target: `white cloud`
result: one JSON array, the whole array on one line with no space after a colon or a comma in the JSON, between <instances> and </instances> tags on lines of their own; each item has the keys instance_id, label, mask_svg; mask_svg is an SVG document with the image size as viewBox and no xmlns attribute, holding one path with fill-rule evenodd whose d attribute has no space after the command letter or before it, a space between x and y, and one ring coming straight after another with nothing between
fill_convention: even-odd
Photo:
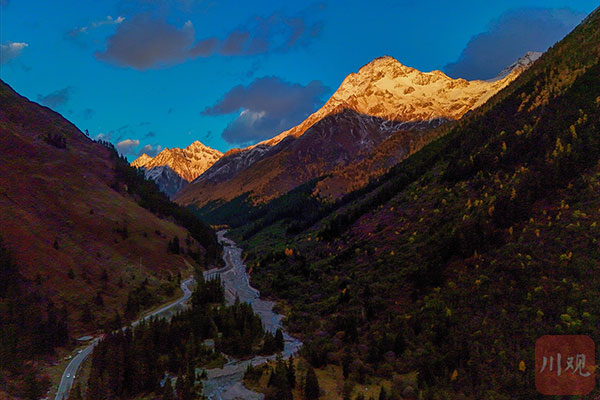
<instances>
[{"instance_id":1,"label":"white cloud","mask_svg":"<svg viewBox=\"0 0 600 400\"><path fill-rule=\"evenodd\" d=\"M76 28L69 32L68 35L72 37L75 37L81 34L87 33L91 30L106 25L118 25L122 23L126 19L120 15L116 19L111 16L107 16L107 17L103 19L98 21L94 21L87 25L82 27Z\"/></svg>"},{"instance_id":2,"label":"white cloud","mask_svg":"<svg viewBox=\"0 0 600 400\"><path fill-rule=\"evenodd\" d=\"M148 144L144 146L137 152L138 157L145 153L146 154L151 157L155 157L162 149L162 146L157 144L156 148L149 144Z\"/></svg>"},{"instance_id":3,"label":"white cloud","mask_svg":"<svg viewBox=\"0 0 600 400\"><path fill-rule=\"evenodd\" d=\"M29 46L28 44L23 42L6 42L0 45L0 64L4 64L15 58L19 56L24 48Z\"/></svg>"},{"instance_id":4,"label":"white cloud","mask_svg":"<svg viewBox=\"0 0 600 400\"><path fill-rule=\"evenodd\" d=\"M126 139L116 144L116 148L121 154L125 155L130 154L134 154L134 150L138 145L139 147L140 141L136 139Z\"/></svg>"}]
</instances>

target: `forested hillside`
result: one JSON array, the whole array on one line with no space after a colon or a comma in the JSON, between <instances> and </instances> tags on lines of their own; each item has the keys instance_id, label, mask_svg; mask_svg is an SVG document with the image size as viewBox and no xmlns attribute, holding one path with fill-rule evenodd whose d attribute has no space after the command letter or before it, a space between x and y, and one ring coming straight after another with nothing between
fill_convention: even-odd
<instances>
[{"instance_id":1,"label":"forested hillside","mask_svg":"<svg viewBox=\"0 0 600 400\"><path fill-rule=\"evenodd\" d=\"M220 251L214 232L185 209L171 202L111 147L95 142L58 114L19 95L4 83L0 82L0 188L0 397L39 398L48 388L47 370L84 334L96 333L113 323L116 316L132 320L142 311L172 298L178 293L179 277L192 273L191 265L200 268L219 263Z\"/></svg>"},{"instance_id":2,"label":"forested hillside","mask_svg":"<svg viewBox=\"0 0 600 400\"><path fill-rule=\"evenodd\" d=\"M333 364L342 366L348 381L361 383L380 376L393 380L393 399L409 389L428 398L527 399L536 398L533 371L534 341L544 334L583 334L599 338L600 302L596 293L600 284L598 269L600 223L600 13L598 9L573 32L543 55L530 69L481 108L464 118L446 135L393 168L388 174L335 204L319 204L306 189L304 199L283 215L280 208L299 199L292 194L272 202L278 217L266 207L235 234L245 239L253 280L263 294L276 296L292 307L288 315L288 328L304 336L303 356L316 367ZM303 225L304 209L328 210L311 220L312 227ZM407 390L409 373L418 371L418 382Z\"/></svg>"}]
</instances>

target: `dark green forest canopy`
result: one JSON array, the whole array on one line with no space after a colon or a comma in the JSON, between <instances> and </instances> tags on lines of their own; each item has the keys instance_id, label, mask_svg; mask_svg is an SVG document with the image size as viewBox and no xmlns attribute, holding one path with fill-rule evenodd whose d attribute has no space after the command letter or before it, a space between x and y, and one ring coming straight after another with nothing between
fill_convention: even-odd
<instances>
[{"instance_id":1,"label":"dark green forest canopy","mask_svg":"<svg viewBox=\"0 0 600 400\"><path fill-rule=\"evenodd\" d=\"M224 306L224 290L220 280L203 281L201 271L197 276L198 284L191 298L191 307L174 316L171 320L155 319L141 323L134 328L111 331L94 349L86 399L90 400L112 398L129 399L145 393L166 394L160 384L165 375L176 376L181 389L193 399L201 392L200 374L197 370L222 360L221 352L236 358L243 358L258 354L269 355L283 350L283 338L280 330L274 335L264 330L261 320L253 311L251 305L237 301L231 306ZM214 350L205 344L206 339L214 339Z\"/></svg>"}]
</instances>

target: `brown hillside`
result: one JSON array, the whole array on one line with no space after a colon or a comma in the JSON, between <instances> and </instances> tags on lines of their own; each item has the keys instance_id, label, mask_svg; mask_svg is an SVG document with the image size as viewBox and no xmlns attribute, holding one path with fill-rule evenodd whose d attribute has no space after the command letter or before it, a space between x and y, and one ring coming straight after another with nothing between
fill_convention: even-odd
<instances>
[{"instance_id":1,"label":"brown hillside","mask_svg":"<svg viewBox=\"0 0 600 400\"><path fill-rule=\"evenodd\" d=\"M149 288L166 287L165 278L187 268L183 256L168 254L167 249L168 242L177 235L184 247L192 246L197 250L199 245L191 241L186 245L187 231L171 222L160 219L137 204L134 199L123 195L114 190L114 161L106 147L91 140L58 114L18 95L5 82L0 82L0 167L0 235L13 254L24 277L38 283L34 290L54 301L57 305L66 305L70 315L70 327L77 332L95 328L116 310L122 310L130 289L137 287L148 277ZM83 310L88 304L92 304L92 313L96 320L83 325L80 320ZM99 292L105 305L93 305ZM165 290L158 296L157 301L163 300L169 290ZM109 280L100 279L105 268Z\"/></svg>"}]
</instances>

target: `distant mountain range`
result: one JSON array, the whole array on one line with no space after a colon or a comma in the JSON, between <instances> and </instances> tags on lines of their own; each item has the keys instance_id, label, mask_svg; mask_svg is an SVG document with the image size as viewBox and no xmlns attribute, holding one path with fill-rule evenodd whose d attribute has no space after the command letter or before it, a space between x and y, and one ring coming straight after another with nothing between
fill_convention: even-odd
<instances>
[{"instance_id":1,"label":"distant mountain range","mask_svg":"<svg viewBox=\"0 0 600 400\"><path fill-rule=\"evenodd\" d=\"M538 57L540 53L528 53L525 57L503 70L498 78L491 81L452 79L439 70L425 73L406 66L390 56L378 58L347 76L326 104L300 124L270 139L248 148L231 150L175 196L177 202L202 206L212 201L228 201L246 192L256 201L264 201L286 192L300 184L330 172L335 182L321 186L324 195L340 195L355 187L357 182L364 183L391 165L417 150L430 139L426 133L446 122L458 119L467 112L482 105L492 96L511 82ZM342 176L367 157L372 157L374 153L385 156L348 180ZM337 187L333 193L326 187ZM389 144L396 148L389 152ZM342 178L337 180L337 171Z\"/></svg>"},{"instance_id":2,"label":"distant mountain range","mask_svg":"<svg viewBox=\"0 0 600 400\"><path fill-rule=\"evenodd\" d=\"M154 157L143 154L137 159L131 163L132 166L144 169L146 177L154 181L164 193L171 197L176 193L201 174L219 159L223 154L217 150L208 147L204 145L199 141L195 141L187 147L183 149L177 148L166 148Z\"/></svg>"}]
</instances>

